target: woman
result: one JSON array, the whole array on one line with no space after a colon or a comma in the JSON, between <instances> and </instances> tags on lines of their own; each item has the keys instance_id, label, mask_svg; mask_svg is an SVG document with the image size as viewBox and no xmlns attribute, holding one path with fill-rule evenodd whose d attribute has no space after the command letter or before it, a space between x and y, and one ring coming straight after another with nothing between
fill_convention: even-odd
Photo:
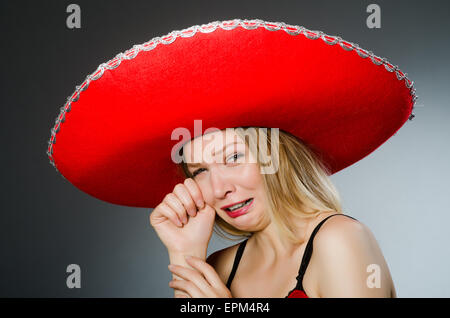
<instances>
[{"instance_id":1,"label":"woman","mask_svg":"<svg viewBox=\"0 0 450 318\"><path fill-rule=\"evenodd\" d=\"M222 130L206 140L200 136L182 146L184 158L193 158L196 152L220 149L224 139L235 141L226 145L224 151L216 153L208 163L203 161L194 165L183 161L182 166L187 178L184 182L177 185L151 213L150 222L168 249L171 263L170 269L176 278L169 285L183 292L185 297L395 297L395 290L386 262L374 237L366 226L352 218L342 215L338 195L328 177L325 168L307 146L294 136L281 130L277 157L280 161L277 173L262 175L260 162L250 150L249 143L258 139L256 135L249 135L249 140L237 130L226 131ZM216 252L204 261L213 226L213 220L226 233L248 237L244 242ZM374 288L367 283L370 274L366 270L371 263L380 267L379 286ZM317 228L314 238L314 251L309 258L304 256L308 240L312 246L312 231ZM198 256L186 264L183 256ZM197 153L197 158L205 158L211 154ZM175 297L182 297L181 293L175 292ZM301 268L302 255L305 261Z\"/></svg>"},{"instance_id":2,"label":"woman","mask_svg":"<svg viewBox=\"0 0 450 318\"><path fill-rule=\"evenodd\" d=\"M214 22L173 32L133 47L102 64L79 85L62 108L52 129L47 151L50 162L64 177L81 190L106 202L133 207L154 208L150 220L169 252L171 264L183 266L170 268L178 280L171 283L176 296L207 297L325 297L344 296L395 297L395 291L387 266L373 236L365 226L353 218L343 215L337 194L327 177L364 158L383 144L414 116L412 112L417 97L412 81L396 66L351 42L302 27L283 23L236 19ZM271 165L253 147L261 134L259 129L246 140L240 130L229 132L223 129L237 127L272 127L269 141L273 146L272 132L280 128L279 145L270 149ZM248 238L243 244L235 245L206 257L206 251L214 224L219 233ZM217 147L221 138L209 140L206 136L241 137L236 147L246 156L225 149L225 162ZM209 129L195 127L198 119ZM195 256L191 261L185 261L185 255ZM172 141L184 137L174 146Z\"/></svg>"}]
</instances>

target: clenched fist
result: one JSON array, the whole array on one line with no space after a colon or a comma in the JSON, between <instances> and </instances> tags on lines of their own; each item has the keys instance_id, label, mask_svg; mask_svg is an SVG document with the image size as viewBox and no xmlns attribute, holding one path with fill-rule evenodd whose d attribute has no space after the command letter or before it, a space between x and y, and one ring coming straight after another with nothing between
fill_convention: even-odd
<instances>
[{"instance_id":1,"label":"clenched fist","mask_svg":"<svg viewBox=\"0 0 450 318\"><path fill-rule=\"evenodd\" d=\"M202 193L196 182L190 178L186 178L184 182L176 185L171 193L167 194L161 203L154 209L150 215L150 223L157 233L159 237L170 253L182 253L202 249L206 250L212 234L215 216L215 210L204 201Z\"/></svg>"}]
</instances>

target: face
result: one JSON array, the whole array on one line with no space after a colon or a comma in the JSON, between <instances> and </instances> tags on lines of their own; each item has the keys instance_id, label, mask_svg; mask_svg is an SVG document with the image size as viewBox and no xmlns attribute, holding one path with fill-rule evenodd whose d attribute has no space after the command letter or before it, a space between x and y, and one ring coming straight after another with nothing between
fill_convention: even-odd
<instances>
[{"instance_id":1,"label":"face","mask_svg":"<svg viewBox=\"0 0 450 318\"><path fill-rule=\"evenodd\" d=\"M241 137L232 130L220 130L197 137L183 146L184 159L186 160L188 169L201 190L206 203L215 209L217 214L224 220L238 229L251 232L261 230L270 223L267 212L266 195L263 185L263 181L259 166L256 162L255 158Z\"/></svg>"}]
</instances>

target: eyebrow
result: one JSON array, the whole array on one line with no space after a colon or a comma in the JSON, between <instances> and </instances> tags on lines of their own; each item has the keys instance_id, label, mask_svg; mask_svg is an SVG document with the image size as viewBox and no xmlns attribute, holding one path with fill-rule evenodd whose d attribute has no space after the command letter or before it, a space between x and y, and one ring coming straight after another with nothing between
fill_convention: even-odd
<instances>
[{"instance_id":1,"label":"eyebrow","mask_svg":"<svg viewBox=\"0 0 450 318\"><path fill-rule=\"evenodd\" d=\"M236 144L243 144L243 143L238 141L234 141L234 142L229 143L222 148L222 150L219 150L218 153L220 153L224 151L225 149L231 145ZM187 163L187 167L189 168L193 168L198 167L202 165L202 163ZM213 155L214 157L215 153L213 150Z\"/></svg>"}]
</instances>

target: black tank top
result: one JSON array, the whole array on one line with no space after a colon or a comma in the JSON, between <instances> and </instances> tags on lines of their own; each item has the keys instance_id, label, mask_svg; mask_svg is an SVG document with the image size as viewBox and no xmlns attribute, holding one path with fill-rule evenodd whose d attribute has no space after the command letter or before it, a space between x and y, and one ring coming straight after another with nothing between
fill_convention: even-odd
<instances>
[{"instance_id":1,"label":"black tank top","mask_svg":"<svg viewBox=\"0 0 450 318\"><path fill-rule=\"evenodd\" d=\"M307 243L302 259L300 267L298 276L296 277L297 281L297 284L295 288L289 292L286 298L308 298L303 288L302 282L303 278L311 257L313 249L313 240L316 234L324 222L331 217L337 215L343 215L351 218L357 220L350 216L344 214L338 213L329 216L322 220L314 229ZM236 253L231 273L230 274L226 285L229 290L234 277L244 250L248 240L247 238L245 241L241 242Z\"/></svg>"}]
</instances>

